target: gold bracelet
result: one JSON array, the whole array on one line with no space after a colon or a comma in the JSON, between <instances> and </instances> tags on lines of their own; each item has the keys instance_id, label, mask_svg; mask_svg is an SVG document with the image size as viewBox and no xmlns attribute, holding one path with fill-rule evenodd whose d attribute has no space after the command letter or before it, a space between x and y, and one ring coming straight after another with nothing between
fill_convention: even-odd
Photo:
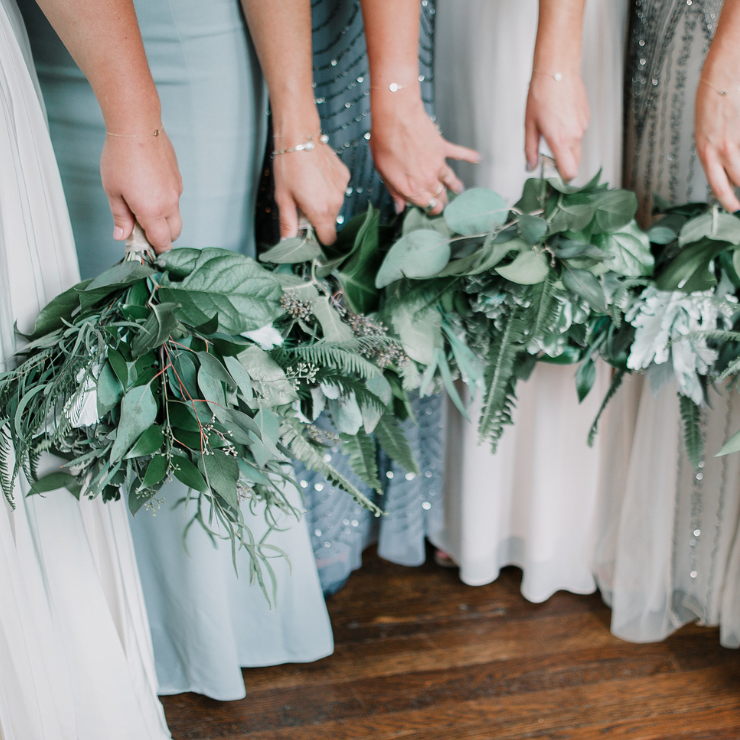
<instances>
[{"instance_id":1,"label":"gold bracelet","mask_svg":"<svg viewBox=\"0 0 740 740\"><path fill-rule=\"evenodd\" d=\"M153 134L147 134L135 135L115 133L106 131L106 135L109 136L121 138L141 138L158 137L164 129L163 125L160 125L160 127L154 130Z\"/></svg>"},{"instance_id":2,"label":"gold bracelet","mask_svg":"<svg viewBox=\"0 0 740 740\"><path fill-rule=\"evenodd\" d=\"M701 82L717 93L721 96L725 96L728 94L728 90L724 89L720 89L716 88L700 76L700 82Z\"/></svg>"},{"instance_id":3,"label":"gold bracelet","mask_svg":"<svg viewBox=\"0 0 740 740\"><path fill-rule=\"evenodd\" d=\"M563 80L563 74L560 72L551 73L536 69L533 69L532 74L539 74L551 77L554 81L559 82Z\"/></svg>"}]
</instances>

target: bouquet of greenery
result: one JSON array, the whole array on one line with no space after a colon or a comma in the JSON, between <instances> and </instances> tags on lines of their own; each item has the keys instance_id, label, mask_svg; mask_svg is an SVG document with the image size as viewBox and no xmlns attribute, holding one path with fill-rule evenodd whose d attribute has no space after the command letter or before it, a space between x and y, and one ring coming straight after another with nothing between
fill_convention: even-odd
<instances>
[{"instance_id":1,"label":"bouquet of greenery","mask_svg":"<svg viewBox=\"0 0 740 740\"><path fill-rule=\"evenodd\" d=\"M285 463L294 458L319 471L378 515L381 511L324 459L325 448L340 442L353 452L367 444L366 432L381 424L400 455L409 450L388 409L393 393L377 360L395 344L368 324L353 330L354 317L339 314L318 284L270 272L246 256L220 249L178 249L156 258L146 251L146 241L129 250L125 261L61 294L40 313L34 330L18 354L21 361L15 369L0 375L0 480L10 503L16 477L23 470L37 495L64 486L78 496L117 499L126 487L131 512L156 503L156 494L166 480L177 479L187 486L197 506L188 526L197 521L213 536L230 537L234 548L246 545L253 559L262 557L263 543L255 542L244 522L241 505L265 501L268 518L275 509L292 511L284 487L294 482ZM329 399L338 417L348 417L339 440L312 424L322 399ZM60 470L37 479L38 461L46 451L67 460ZM370 471L364 479L378 480Z\"/></svg>"},{"instance_id":2,"label":"bouquet of greenery","mask_svg":"<svg viewBox=\"0 0 740 740\"><path fill-rule=\"evenodd\" d=\"M712 384L728 379L734 382L740 370L740 309L738 302L740 287L740 219L704 202L675 207L655 197L655 213L661 216L647 233L656 262L655 279L645 283L633 283L619 295L620 312L597 321L591 327L591 346L616 368L613 385L620 383L625 371L644 372L652 389L656 394L670 378L676 383L684 429L687 455L696 468L703 454L700 424L702 408L709 404L708 391ZM740 432L730 438L718 455L740 451Z\"/></svg>"}]
</instances>

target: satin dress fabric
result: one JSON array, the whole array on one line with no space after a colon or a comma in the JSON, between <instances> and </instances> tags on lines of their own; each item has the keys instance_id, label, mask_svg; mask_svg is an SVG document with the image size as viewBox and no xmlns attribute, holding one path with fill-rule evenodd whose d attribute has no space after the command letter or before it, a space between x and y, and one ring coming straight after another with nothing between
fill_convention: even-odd
<instances>
[{"instance_id":1,"label":"satin dress fabric","mask_svg":"<svg viewBox=\"0 0 740 740\"><path fill-rule=\"evenodd\" d=\"M590 594L596 587L593 572L599 480L603 454L598 443L590 449L585 440L609 384L610 369L601 365L591 394L579 406L575 383L576 366L539 365L528 382L518 384L513 426L507 427L494 456L486 443L479 445L476 424L480 406L476 403L471 410L472 425L450 405L444 500L444 522L429 538L459 564L461 580L473 586L494 582L503 566L515 565L523 569L522 594L531 601L542 602L559 590ZM513 204L520 198L527 177L524 155L524 118L537 24L537 0L438 0L437 24L436 93L440 125L447 138L480 151L484 161L478 165L461 164L457 170L467 186L489 187ZM602 167L602 180L616 186L621 185L623 64L627 14L627 0L588 0L584 18L582 72L591 107L591 122L583 146L583 156L577 182L586 182Z\"/></svg>"},{"instance_id":2,"label":"satin dress fabric","mask_svg":"<svg viewBox=\"0 0 740 740\"><path fill-rule=\"evenodd\" d=\"M78 501L65 489L27 498L29 484L21 475L13 492L13 506L0 494L0 737L7 740L165 740L170 737L157 695L152 645L124 501L103 504L100 499ZM53 298L79 280L72 232L22 19L13 0L0 0L0 269L0 365L10 368L16 347L12 324L27 332L32 329L37 313ZM40 473L55 469L60 462L48 457L42 461Z\"/></svg>"},{"instance_id":3,"label":"satin dress fabric","mask_svg":"<svg viewBox=\"0 0 740 740\"><path fill-rule=\"evenodd\" d=\"M160 694L195 691L220 700L236 700L246 696L241 667L319 660L333 652L332 632L316 568L305 519L282 520L283 531L272 532L267 541L287 554L288 561L271 561L277 573L277 598L272 606L258 586L250 583L248 557L244 549L238 553L235 571L229 542L214 544L198 526L191 527L184 549L183 532L192 510L178 505L188 491L175 481L164 486L153 511L142 510L130 521L151 626ZM135 4L150 67L161 98L163 124L175 147L184 185L181 207L184 229L176 246L226 248L254 256L254 215L257 185L265 149L267 104L265 86L238 1L234 0L138 0ZM22 0L41 85L47 100L51 132L70 209L83 276L93 276L120 259L123 247L112 239L112 222L107 201L100 187L98 153L105 139L104 122L88 84L32 1ZM264 532L264 512L244 510L245 520L255 534Z\"/></svg>"}]
</instances>

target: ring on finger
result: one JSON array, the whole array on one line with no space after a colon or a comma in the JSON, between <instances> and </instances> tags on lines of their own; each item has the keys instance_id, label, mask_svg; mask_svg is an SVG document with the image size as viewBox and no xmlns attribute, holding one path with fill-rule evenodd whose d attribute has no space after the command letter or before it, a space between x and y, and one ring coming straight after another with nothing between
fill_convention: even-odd
<instances>
[{"instance_id":1,"label":"ring on finger","mask_svg":"<svg viewBox=\"0 0 740 740\"><path fill-rule=\"evenodd\" d=\"M425 209L425 213L429 213L433 211L437 206L439 202L438 198L436 196L432 196L429 202L429 203Z\"/></svg>"}]
</instances>

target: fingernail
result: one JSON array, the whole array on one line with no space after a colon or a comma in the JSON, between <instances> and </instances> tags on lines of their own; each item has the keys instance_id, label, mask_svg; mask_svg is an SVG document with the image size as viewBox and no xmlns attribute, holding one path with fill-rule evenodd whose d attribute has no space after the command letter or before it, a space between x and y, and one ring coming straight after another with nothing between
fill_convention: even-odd
<instances>
[{"instance_id":1,"label":"fingernail","mask_svg":"<svg viewBox=\"0 0 740 740\"><path fill-rule=\"evenodd\" d=\"M115 240L122 240L123 238L124 233L123 229L119 226L115 226L113 235Z\"/></svg>"},{"instance_id":2,"label":"fingernail","mask_svg":"<svg viewBox=\"0 0 740 740\"><path fill-rule=\"evenodd\" d=\"M536 165L532 165L528 160L526 163L526 171L529 172L533 172L535 169Z\"/></svg>"},{"instance_id":3,"label":"fingernail","mask_svg":"<svg viewBox=\"0 0 740 740\"><path fill-rule=\"evenodd\" d=\"M395 201L394 205L396 214L398 214L402 213L405 207L405 206Z\"/></svg>"}]
</instances>

